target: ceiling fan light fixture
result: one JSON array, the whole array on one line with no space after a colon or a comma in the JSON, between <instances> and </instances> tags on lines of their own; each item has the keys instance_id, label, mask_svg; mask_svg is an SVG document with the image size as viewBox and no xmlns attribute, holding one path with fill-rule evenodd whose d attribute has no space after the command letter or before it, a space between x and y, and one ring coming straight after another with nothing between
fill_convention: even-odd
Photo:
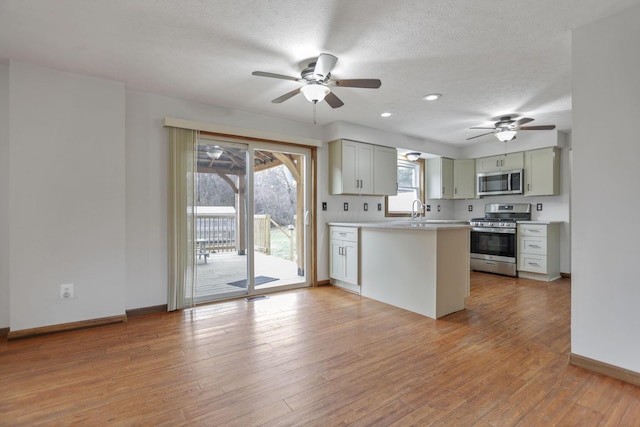
<instances>
[{"instance_id":1,"label":"ceiling fan light fixture","mask_svg":"<svg viewBox=\"0 0 640 427\"><path fill-rule=\"evenodd\" d=\"M213 146L206 151L207 156L212 159L216 160L220 158L223 153L223 149L219 146Z\"/></svg>"},{"instance_id":2,"label":"ceiling fan light fixture","mask_svg":"<svg viewBox=\"0 0 640 427\"><path fill-rule=\"evenodd\" d=\"M418 160L420 158L421 154L422 153L416 152L409 152L411 153L406 153L405 156L409 161L413 161L414 162Z\"/></svg>"},{"instance_id":3,"label":"ceiling fan light fixture","mask_svg":"<svg viewBox=\"0 0 640 427\"><path fill-rule=\"evenodd\" d=\"M495 134L498 140L505 143L512 140L516 137L517 132L515 130L504 129L497 131Z\"/></svg>"},{"instance_id":4,"label":"ceiling fan light fixture","mask_svg":"<svg viewBox=\"0 0 640 427\"><path fill-rule=\"evenodd\" d=\"M301 87L300 90L308 101L315 103L322 101L326 95L330 93L330 89L325 85L318 83L310 83Z\"/></svg>"}]
</instances>

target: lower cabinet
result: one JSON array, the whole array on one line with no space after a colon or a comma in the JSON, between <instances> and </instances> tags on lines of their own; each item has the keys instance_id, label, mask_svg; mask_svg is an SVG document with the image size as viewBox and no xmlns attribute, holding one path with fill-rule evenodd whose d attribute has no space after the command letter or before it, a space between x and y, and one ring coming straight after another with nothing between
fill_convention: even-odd
<instances>
[{"instance_id":1,"label":"lower cabinet","mask_svg":"<svg viewBox=\"0 0 640 427\"><path fill-rule=\"evenodd\" d=\"M336 285L355 292L359 292L359 277L358 270L359 266L358 257L358 228L354 227L330 226L330 263L329 274L332 284Z\"/></svg>"},{"instance_id":2,"label":"lower cabinet","mask_svg":"<svg viewBox=\"0 0 640 427\"><path fill-rule=\"evenodd\" d=\"M545 281L553 281L560 277L559 223L539 224L532 224L522 223L518 225L518 260L517 264L518 276L521 277Z\"/></svg>"}]
</instances>

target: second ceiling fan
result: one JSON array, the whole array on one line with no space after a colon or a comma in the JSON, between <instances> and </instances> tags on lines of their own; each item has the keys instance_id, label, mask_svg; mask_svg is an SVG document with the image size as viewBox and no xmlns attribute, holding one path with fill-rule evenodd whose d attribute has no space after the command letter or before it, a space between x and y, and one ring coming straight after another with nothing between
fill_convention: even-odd
<instances>
[{"instance_id":1,"label":"second ceiling fan","mask_svg":"<svg viewBox=\"0 0 640 427\"><path fill-rule=\"evenodd\" d=\"M333 108L338 108L344 105L343 101L338 98L331 90L331 87L344 87L365 88L378 89L381 85L380 79L331 79L331 72L337 62L338 58L330 54L325 53L321 53L314 62L311 62L301 73L301 77L295 77L267 72L259 71L255 71L251 74L258 76L282 79L296 81L304 84L302 86L277 98L273 99L271 103L281 103L302 92L307 100L315 104L323 99Z\"/></svg>"},{"instance_id":2,"label":"second ceiling fan","mask_svg":"<svg viewBox=\"0 0 640 427\"><path fill-rule=\"evenodd\" d=\"M491 131L486 133L467 138L466 140L472 139L491 134L494 134L501 142L507 142L515 138L517 131L536 130L550 130L555 129L555 125L521 126L532 121L535 119L524 117L516 120L514 116L502 116L494 125L493 127L472 127L469 129L491 129Z\"/></svg>"}]
</instances>

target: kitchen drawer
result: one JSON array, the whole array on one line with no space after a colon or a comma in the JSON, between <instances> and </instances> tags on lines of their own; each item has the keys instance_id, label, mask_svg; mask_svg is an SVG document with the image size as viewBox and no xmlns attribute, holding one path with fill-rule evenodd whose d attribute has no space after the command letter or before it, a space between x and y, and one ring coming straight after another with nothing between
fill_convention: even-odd
<instances>
[{"instance_id":1,"label":"kitchen drawer","mask_svg":"<svg viewBox=\"0 0 640 427\"><path fill-rule=\"evenodd\" d=\"M526 271L536 273L547 274L547 256L540 256L520 253L518 270L522 271Z\"/></svg>"},{"instance_id":2,"label":"kitchen drawer","mask_svg":"<svg viewBox=\"0 0 640 427\"><path fill-rule=\"evenodd\" d=\"M525 236L520 238L520 244L519 249L520 253L532 254L537 255L547 255L547 239L543 237L531 237Z\"/></svg>"},{"instance_id":3,"label":"kitchen drawer","mask_svg":"<svg viewBox=\"0 0 640 427\"><path fill-rule=\"evenodd\" d=\"M339 227L334 226L330 227L331 231L331 239L353 241L357 241L358 229L351 227Z\"/></svg>"},{"instance_id":4,"label":"kitchen drawer","mask_svg":"<svg viewBox=\"0 0 640 427\"><path fill-rule=\"evenodd\" d=\"M520 236L532 236L547 237L547 225L541 224L519 224L518 228L518 232Z\"/></svg>"}]
</instances>

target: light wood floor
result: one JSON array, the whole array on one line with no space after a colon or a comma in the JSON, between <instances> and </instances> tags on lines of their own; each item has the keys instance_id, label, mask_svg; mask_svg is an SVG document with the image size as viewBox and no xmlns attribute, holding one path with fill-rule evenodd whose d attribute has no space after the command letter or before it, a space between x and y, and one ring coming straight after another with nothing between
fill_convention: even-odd
<instances>
[{"instance_id":1,"label":"light wood floor","mask_svg":"<svg viewBox=\"0 0 640 427\"><path fill-rule=\"evenodd\" d=\"M256 425L279 426L306 425L331 426L339 425L566 426L612 425L637 426L640 421L640 388L568 365L570 323L570 282L565 278L550 284L473 272L469 308L436 321L327 286L272 294L269 299L249 303L243 300L227 301L180 312L132 317L129 323L0 343L0 425Z\"/></svg>"}]
</instances>

